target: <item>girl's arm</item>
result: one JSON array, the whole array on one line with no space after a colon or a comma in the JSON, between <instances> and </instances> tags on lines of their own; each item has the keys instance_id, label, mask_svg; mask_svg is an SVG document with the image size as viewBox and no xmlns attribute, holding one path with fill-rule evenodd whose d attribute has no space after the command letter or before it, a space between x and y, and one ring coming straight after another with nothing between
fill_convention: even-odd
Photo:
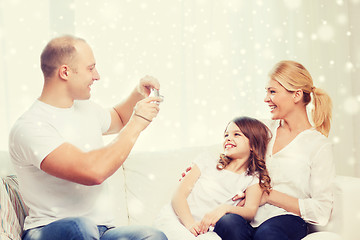
<instances>
[{"instance_id":1,"label":"girl's arm","mask_svg":"<svg viewBox=\"0 0 360 240\"><path fill-rule=\"evenodd\" d=\"M245 220L250 221L253 219L256 213L259 206L262 194L262 190L258 184L254 184L246 190L246 198L245 205L242 207L224 204L220 206L211 212L205 215L200 224L200 233L204 233L207 232L210 226L215 226L216 222L223 216L228 213L233 213L242 216Z\"/></svg>"},{"instance_id":2,"label":"girl's arm","mask_svg":"<svg viewBox=\"0 0 360 240\"><path fill-rule=\"evenodd\" d=\"M184 226L188 229L196 236L198 235L198 231L195 227L196 223L191 213L187 200L187 198L192 190L193 187L201 174L199 167L196 165L194 165L187 175L183 178L181 182L173 196L171 203L174 210L179 219Z\"/></svg>"}]
</instances>

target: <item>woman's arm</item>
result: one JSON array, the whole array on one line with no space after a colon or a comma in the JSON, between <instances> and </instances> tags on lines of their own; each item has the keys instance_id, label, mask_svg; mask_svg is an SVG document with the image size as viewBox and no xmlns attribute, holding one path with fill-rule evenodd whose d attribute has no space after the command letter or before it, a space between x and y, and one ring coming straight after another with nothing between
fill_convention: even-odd
<instances>
[{"instance_id":1,"label":"woman's arm","mask_svg":"<svg viewBox=\"0 0 360 240\"><path fill-rule=\"evenodd\" d=\"M196 227L196 223L191 213L187 200L187 198L191 192L194 186L201 174L199 167L196 165L194 165L187 175L183 178L181 182L173 196L171 204L176 214L183 225L192 232L196 237L199 233Z\"/></svg>"},{"instance_id":2,"label":"woman's arm","mask_svg":"<svg viewBox=\"0 0 360 240\"><path fill-rule=\"evenodd\" d=\"M299 205L299 201L298 199L281 192L274 190L270 190L270 193L268 194L264 191L262 198L261 205L268 203L284 209L289 212L291 212L299 216L301 216Z\"/></svg>"},{"instance_id":3,"label":"woman's arm","mask_svg":"<svg viewBox=\"0 0 360 240\"><path fill-rule=\"evenodd\" d=\"M299 199L299 205L301 216L304 220L313 224L322 225L322 226L326 225L330 218L331 212L333 205L333 185L335 177L335 167L333 162L333 158L332 147L331 142L323 145L319 149L316 154L313 158L311 164L311 173L309 185L310 189L309 198Z\"/></svg>"},{"instance_id":4,"label":"woman's arm","mask_svg":"<svg viewBox=\"0 0 360 240\"><path fill-rule=\"evenodd\" d=\"M228 213L232 213L237 214L241 216L248 221L250 221L254 218L259 206L262 194L262 190L258 184L254 184L246 190L246 201L244 206L242 207L224 204L219 206L219 207L204 216L200 224L200 233L204 233L207 232L210 226L215 226L216 222L223 216Z\"/></svg>"},{"instance_id":5,"label":"woman's arm","mask_svg":"<svg viewBox=\"0 0 360 240\"><path fill-rule=\"evenodd\" d=\"M289 212L291 212L301 217L306 221L313 223L313 224L324 225L328 222L331 212L333 199L332 186L335 175L335 168L334 168L331 144L325 144L317 151L316 155L312 158L310 179L309 180L309 184L310 190L308 198L298 199L275 190L272 190L269 195L264 193L263 195L261 204L268 203L284 209Z\"/></svg>"}]
</instances>

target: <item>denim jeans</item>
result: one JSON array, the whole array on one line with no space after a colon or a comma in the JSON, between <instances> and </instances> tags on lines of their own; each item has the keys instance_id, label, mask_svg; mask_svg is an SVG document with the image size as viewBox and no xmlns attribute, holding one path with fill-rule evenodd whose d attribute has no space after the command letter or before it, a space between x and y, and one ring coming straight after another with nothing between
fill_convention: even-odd
<instances>
[{"instance_id":1,"label":"denim jeans","mask_svg":"<svg viewBox=\"0 0 360 240\"><path fill-rule=\"evenodd\" d=\"M304 220L297 216L293 215L282 215L271 218L262 223L258 228L254 228L242 217L238 215L234 214L228 214L224 216L216 223L214 231L224 240L293 240L299 240L303 238L307 235L307 224Z\"/></svg>"},{"instance_id":2,"label":"denim jeans","mask_svg":"<svg viewBox=\"0 0 360 240\"><path fill-rule=\"evenodd\" d=\"M113 228L108 228L105 226L98 226L88 219L78 217L80 218L67 218L59 220L44 226L25 231L22 238L24 240L58 240L144 240L142 239L151 240L167 240L165 234L153 228L144 226L124 226Z\"/></svg>"}]
</instances>

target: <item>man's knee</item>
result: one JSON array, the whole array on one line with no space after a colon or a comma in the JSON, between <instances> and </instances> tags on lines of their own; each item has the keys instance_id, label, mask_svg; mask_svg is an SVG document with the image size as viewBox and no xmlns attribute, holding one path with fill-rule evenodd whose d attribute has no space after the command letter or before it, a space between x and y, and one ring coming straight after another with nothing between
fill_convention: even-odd
<instances>
[{"instance_id":1,"label":"man's knee","mask_svg":"<svg viewBox=\"0 0 360 240\"><path fill-rule=\"evenodd\" d=\"M154 230L148 235L150 236L146 239L153 240L168 240L168 239L164 233L158 230Z\"/></svg>"},{"instance_id":2,"label":"man's knee","mask_svg":"<svg viewBox=\"0 0 360 240\"><path fill-rule=\"evenodd\" d=\"M65 239L75 239L73 240L84 239L95 240L99 239L99 232L96 224L91 221L90 219L84 218L78 217L80 218L66 218L50 224L49 227L48 231L53 231L54 235L56 233L68 237ZM55 225L52 228L51 225Z\"/></svg>"}]
</instances>

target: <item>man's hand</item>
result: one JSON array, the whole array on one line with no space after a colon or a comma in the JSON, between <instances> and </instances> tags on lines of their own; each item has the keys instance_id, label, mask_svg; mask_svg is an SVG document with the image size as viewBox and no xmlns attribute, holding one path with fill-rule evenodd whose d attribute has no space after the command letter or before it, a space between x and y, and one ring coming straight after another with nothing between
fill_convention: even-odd
<instances>
[{"instance_id":1,"label":"man's hand","mask_svg":"<svg viewBox=\"0 0 360 240\"><path fill-rule=\"evenodd\" d=\"M138 102L134 108L134 111L132 117L134 119L141 124L144 130L157 115L160 109L158 104L151 102L158 101L161 99L158 97L148 97Z\"/></svg>"},{"instance_id":2,"label":"man's hand","mask_svg":"<svg viewBox=\"0 0 360 240\"><path fill-rule=\"evenodd\" d=\"M202 234L206 233L209 229L210 226L215 226L216 222L223 216L227 213L227 205L223 204L224 205L221 205L214 210L206 214L205 215L202 220L200 224L200 234Z\"/></svg>"},{"instance_id":3,"label":"man's hand","mask_svg":"<svg viewBox=\"0 0 360 240\"><path fill-rule=\"evenodd\" d=\"M144 76L146 77L141 78L138 86L137 87L137 91L142 95L145 97L148 97L152 88L158 89L158 90L160 89L160 85L157 79L153 77L149 76Z\"/></svg>"}]
</instances>

